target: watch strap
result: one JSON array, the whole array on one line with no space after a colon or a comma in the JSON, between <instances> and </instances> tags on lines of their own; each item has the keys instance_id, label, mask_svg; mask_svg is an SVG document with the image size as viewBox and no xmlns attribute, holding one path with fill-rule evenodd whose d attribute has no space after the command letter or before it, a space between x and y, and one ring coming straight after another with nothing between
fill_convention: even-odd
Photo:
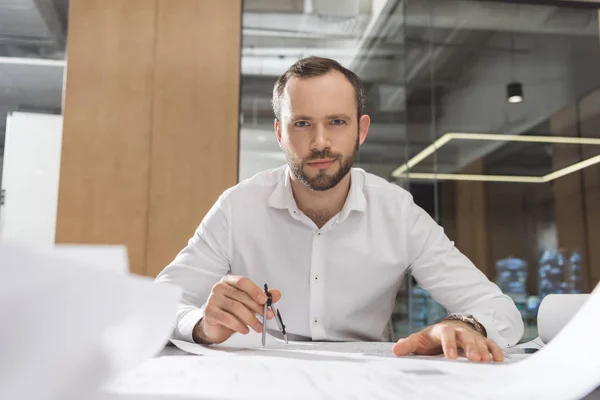
<instances>
[{"instance_id":1,"label":"watch strap","mask_svg":"<svg viewBox=\"0 0 600 400\"><path fill-rule=\"evenodd\" d=\"M453 320L460 321L468 324L472 326L476 331L482 335L487 338L487 332L485 328L473 315L465 314L452 313L443 319L444 320L452 321Z\"/></svg>"}]
</instances>

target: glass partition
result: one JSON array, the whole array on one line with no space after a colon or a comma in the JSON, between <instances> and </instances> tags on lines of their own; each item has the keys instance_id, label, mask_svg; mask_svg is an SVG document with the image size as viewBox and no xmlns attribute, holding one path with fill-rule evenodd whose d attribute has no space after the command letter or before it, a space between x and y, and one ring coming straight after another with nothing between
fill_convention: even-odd
<instances>
[{"instance_id":1,"label":"glass partition","mask_svg":"<svg viewBox=\"0 0 600 400\"><path fill-rule=\"evenodd\" d=\"M293 63L304 56L317 55L333 58L357 73L366 83L367 109L373 124L366 143L361 147L356 165L410 191L418 204L437 221L465 255L515 301L528 325L524 340L536 337L535 321L538 304L547 293L590 291L600 278L600 252L594 244L600 242L595 226L600 223L599 135L600 108L600 50L597 8L574 1L572 5L490 1L445 0L377 1L246 1L243 20L240 180L250 177L260 170L281 166L286 162L274 138L270 99L275 78ZM392 322L395 337L402 337L442 318L446 312L409 276L398 296Z\"/></svg>"},{"instance_id":2,"label":"glass partition","mask_svg":"<svg viewBox=\"0 0 600 400\"><path fill-rule=\"evenodd\" d=\"M525 341L537 337L536 322L537 310L543 297L551 293L579 293L591 290L600 278L600 255L593 245L599 238L593 227L600 211L600 141L597 127L600 114L600 50L597 9L592 5L527 4L512 2L490 2L457 0L406 2L403 9L405 54L415 56L406 58L409 147L409 160L397 168L392 175L400 182L407 182L412 192L416 186L429 186L434 198L433 215L456 245L465 254L516 303L526 323ZM426 324L439 316L439 306L417 286L412 289L413 319ZM413 96L421 102L411 109ZM416 197L424 205L432 202ZM413 323L409 327L411 331L420 327ZM424 113L422 107L429 107L429 113ZM425 114L427 119L414 120Z\"/></svg>"}]
</instances>

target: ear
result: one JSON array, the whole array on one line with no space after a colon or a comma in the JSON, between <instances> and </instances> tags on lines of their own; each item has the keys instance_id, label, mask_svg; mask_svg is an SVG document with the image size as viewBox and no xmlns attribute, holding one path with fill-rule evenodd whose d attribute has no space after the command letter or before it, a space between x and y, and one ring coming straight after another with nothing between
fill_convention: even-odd
<instances>
[{"instance_id":1,"label":"ear","mask_svg":"<svg viewBox=\"0 0 600 400\"><path fill-rule=\"evenodd\" d=\"M362 115L359 121L359 144L362 145L367 137L371 121L369 116L365 114L366 115Z\"/></svg>"},{"instance_id":2,"label":"ear","mask_svg":"<svg viewBox=\"0 0 600 400\"><path fill-rule=\"evenodd\" d=\"M279 120L275 118L274 123L274 128L276 136L276 138L278 142L280 147L282 146L282 138L281 125Z\"/></svg>"}]
</instances>

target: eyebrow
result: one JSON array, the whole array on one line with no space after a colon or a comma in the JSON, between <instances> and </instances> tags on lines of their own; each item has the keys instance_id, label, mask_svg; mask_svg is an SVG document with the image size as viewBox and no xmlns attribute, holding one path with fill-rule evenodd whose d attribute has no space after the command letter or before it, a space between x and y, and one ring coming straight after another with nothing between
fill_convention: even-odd
<instances>
[{"instance_id":1,"label":"eyebrow","mask_svg":"<svg viewBox=\"0 0 600 400\"><path fill-rule=\"evenodd\" d=\"M296 116L292 116L291 120L293 121L304 120L313 120L313 118L305 115L294 115Z\"/></svg>"},{"instance_id":2,"label":"eyebrow","mask_svg":"<svg viewBox=\"0 0 600 400\"><path fill-rule=\"evenodd\" d=\"M342 113L340 114L334 114L328 115L324 118L327 119L342 119L349 120L352 118L346 114ZM304 120L310 121L315 119L311 117L306 115L295 115L297 116L292 116L291 120L293 121Z\"/></svg>"},{"instance_id":3,"label":"eyebrow","mask_svg":"<svg viewBox=\"0 0 600 400\"><path fill-rule=\"evenodd\" d=\"M352 118L346 114L342 113L340 114L334 114L326 116L326 119L342 119L349 120Z\"/></svg>"}]
</instances>

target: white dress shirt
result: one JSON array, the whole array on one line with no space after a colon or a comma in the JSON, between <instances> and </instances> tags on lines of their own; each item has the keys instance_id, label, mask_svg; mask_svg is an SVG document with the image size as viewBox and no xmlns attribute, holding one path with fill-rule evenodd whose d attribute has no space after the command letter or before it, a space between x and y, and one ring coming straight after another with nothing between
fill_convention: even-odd
<instances>
[{"instance_id":1,"label":"white dress shirt","mask_svg":"<svg viewBox=\"0 0 600 400\"><path fill-rule=\"evenodd\" d=\"M489 337L502 347L514 345L521 339L524 329L521 316L512 300L507 296L454 247L441 228L428 214L414 203L411 195L405 190L363 170L355 168L351 169L351 186L343 209L320 229L297 206L291 189L289 168L285 166L278 169L262 172L224 192L205 217L189 243L157 277L157 282L177 284L183 288L183 297L173 335L177 339L192 341L192 329L203 316L203 307L214 285L226 274L245 276L261 288L266 282L269 287L281 290L282 298L277 304L288 332L321 341L389 340L387 327L393 311L396 296L406 273L410 272L421 286L449 312L474 315L486 329ZM274 320L269 320L266 328L278 330Z\"/></svg>"}]
</instances>

